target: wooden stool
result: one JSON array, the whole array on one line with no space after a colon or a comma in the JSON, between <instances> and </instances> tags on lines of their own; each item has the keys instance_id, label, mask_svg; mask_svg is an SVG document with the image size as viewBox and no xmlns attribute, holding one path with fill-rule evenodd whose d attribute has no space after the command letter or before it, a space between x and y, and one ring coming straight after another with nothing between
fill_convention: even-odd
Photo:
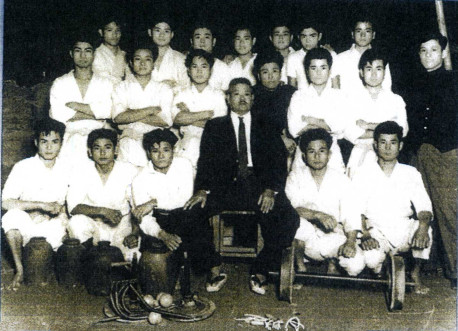
<instances>
[{"instance_id":1,"label":"wooden stool","mask_svg":"<svg viewBox=\"0 0 458 331\"><path fill-rule=\"evenodd\" d=\"M251 211L222 211L220 214L213 216L211 220L213 228L215 249L223 256L232 257L244 257L255 258L261 250L263 246L263 239L261 233L261 229L259 224L257 224L257 233L256 246L254 247L233 246L232 243L232 227L226 227L224 224L224 215L255 215L255 212Z\"/></svg>"}]
</instances>

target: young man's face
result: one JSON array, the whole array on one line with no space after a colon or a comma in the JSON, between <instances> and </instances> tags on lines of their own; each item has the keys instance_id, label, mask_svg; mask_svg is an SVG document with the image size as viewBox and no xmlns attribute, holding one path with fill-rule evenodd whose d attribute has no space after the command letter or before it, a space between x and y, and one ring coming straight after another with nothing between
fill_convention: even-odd
<instances>
[{"instance_id":1,"label":"young man's face","mask_svg":"<svg viewBox=\"0 0 458 331\"><path fill-rule=\"evenodd\" d=\"M252 93L251 87L246 84L242 83L240 84L236 84L235 86L231 87L226 97L231 110L232 111L239 115L243 115L250 111L254 99L254 95Z\"/></svg>"},{"instance_id":2,"label":"young man's face","mask_svg":"<svg viewBox=\"0 0 458 331\"><path fill-rule=\"evenodd\" d=\"M114 162L115 152L115 148L113 143L110 139L104 138L97 138L94 142L90 150L89 149L89 154L92 159L96 164L101 165L106 165Z\"/></svg>"},{"instance_id":3,"label":"young man's face","mask_svg":"<svg viewBox=\"0 0 458 331\"><path fill-rule=\"evenodd\" d=\"M199 28L194 31L194 33L191 42L193 49L201 49L206 51L210 53L212 53L213 47L215 46L216 40L213 36L211 31L207 28Z\"/></svg>"},{"instance_id":4,"label":"young man's face","mask_svg":"<svg viewBox=\"0 0 458 331\"><path fill-rule=\"evenodd\" d=\"M318 47L318 44L322 37L322 34L312 28L307 28L302 30L299 36L301 44L304 50L308 51L310 50Z\"/></svg>"},{"instance_id":5,"label":"young man's face","mask_svg":"<svg viewBox=\"0 0 458 331\"><path fill-rule=\"evenodd\" d=\"M366 47L370 45L373 39L375 39L375 32L374 32L372 27L372 23L368 22L357 22L355 26L354 30L352 33L352 37L354 40L357 46L362 47Z\"/></svg>"},{"instance_id":6,"label":"young man's face","mask_svg":"<svg viewBox=\"0 0 458 331\"><path fill-rule=\"evenodd\" d=\"M104 27L103 30L99 29L99 33L103 39L103 42L111 46L118 46L121 38L121 29L119 25L114 22L111 22Z\"/></svg>"},{"instance_id":7,"label":"young man's face","mask_svg":"<svg viewBox=\"0 0 458 331\"><path fill-rule=\"evenodd\" d=\"M39 157L45 160L54 160L58 155L60 151L62 144L62 137L60 137L60 134L52 130L47 136L44 132L40 133L39 140L35 140L35 144L38 150Z\"/></svg>"},{"instance_id":8,"label":"young man's face","mask_svg":"<svg viewBox=\"0 0 458 331\"><path fill-rule=\"evenodd\" d=\"M173 152L173 148L169 142L161 141L159 144L155 143L151 148L148 154L149 157L152 162L154 167L157 171L166 172L169 168L173 160L174 153Z\"/></svg>"},{"instance_id":9,"label":"young man's face","mask_svg":"<svg viewBox=\"0 0 458 331\"><path fill-rule=\"evenodd\" d=\"M239 55L245 55L251 52L251 51L256 39L251 36L251 32L247 29L242 29L244 30L238 30L235 35L234 40L234 47L236 51Z\"/></svg>"},{"instance_id":10,"label":"young man's face","mask_svg":"<svg viewBox=\"0 0 458 331\"><path fill-rule=\"evenodd\" d=\"M318 86L325 85L327 82L330 75L330 69L328 63L326 59L313 59L311 61L307 71L311 84Z\"/></svg>"},{"instance_id":11,"label":"young man's face","mask_svg":"<svg viewBox=\"0 0 458 331\"><path fill-rule=\"evenodd\" d=\"M134 54L132 60L132 68L136 76L148 76L150 75L152 71L154 66L154 62L152 54L150 50L146 49L137 49Z\"/></svg>"},{"instance_id":12,"label":"young man's face","mask_svg":"<svg viewBox=\"0 0 458 331\"><path fill-rule=\"evenodd\" d=\"M194 57L190 67L188 70L188 73L192 81L197 84L203 84L207 83L210 78L211 73L211 69L209 64L205 58L195 56L197 57Z\"/></svg>"},{"instance_id":13,"label":"young man's face","mask_svg":"<svg viewBox=\"0 0 458 331\"><path fill-rule=\"evenodd\" d=\"M279 26L274 28L270 37L270 39L272 42L277 51L281 51L282 50L287 49L292 41L292 36L289 28L285 26Z\"/></svg>"},{"instance_id":14,"label":"young man's face","mask_svg":"<svg viewBox=\"0 0 458 331\"><path fill-rule=\"evenodd\" d=\"M430 72L439 69L443 63L443 59L445 55L438 41L433 39L419 45L420 49L419 54L421 63L426 70Z\"/></svg>"},{"instance_id":15,"label":"young man's face","mask_svg":"<svg viewBox=\"0 0 458 331\"><path fill-rule=\"evenodd\" d=\"M168 46L173 38L174 34L171 28L168 23L164 22L163 22L156 24L153 28L148 30L148 32L154 43L159 47L164 46Z\"/></svg>"},{"instance_id":16,"label":"young man's face","mask_svg":"<svg viewBox=\"0 0 458 331\"><path fill-rule=\"evenodd\" d=\"M94 52L93 48L91 44L86 42L76 42L70 54L73 59L74 63L75 66L79 68L87 68L92 66L92 63L94 59Z\"/></svg>"},{"instance_id":17,"label":"young man's face","mask_svg":"<svg viewBox=\"0 0 458 331\"><path fill-rule=\"evenodd\" d=\"M316 170L322 170L327 166L331 153L324 140L314 140L309 143L307 147L305 155L303 153L303 158L305 159L306 163L311 169Z\"/></svg>"},{"instance_id":18,"label":"young man's face","mask_svg":"<svg viewBox=\"0 0 458 331\"><path fill-rule=\"evenodd\" d=\"M362 77L366 85L372 87L377 87L381 86L382 82L383 82L385 73L385 69L383 64L383 60L375 60L371 63L366 63L363 70L360 70L360 74Z\"/></svg>"},{"instance_id":19,"label":"young man's face","mask_svg":"<svg viewBox=\"0 0 458 331\"><path fill-rule=\"evenodd\" d=\"M403 144L399 140L396 134L381 134L378 139L374 142L374 146L378 156L382 161L388 162L396 160L398 156Z\"/></svg>"},{"instance_id":20,"label":"young man's face","mask_svg":"<svg viewBox=\"0 0 458 331\"><path fill-rule=\"evenodd\" d=\"M274 62L270 62L272 63L267 63L262 66L259 71L258 75L262 85L268 89L272 89L271 90L275 89L279 85L281 77L281 70L278 64Z\"/></svg>"}]
</instances>

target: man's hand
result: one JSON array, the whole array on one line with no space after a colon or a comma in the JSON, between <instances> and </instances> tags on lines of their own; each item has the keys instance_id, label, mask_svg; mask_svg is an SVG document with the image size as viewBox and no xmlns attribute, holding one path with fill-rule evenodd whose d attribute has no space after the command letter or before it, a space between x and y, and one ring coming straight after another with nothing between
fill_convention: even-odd
<instances>
[{"instance_id":1,"label":"man's hand","mask_svg":"<svg viewBox=\"0 0 458 331\"><path fill-rule=\"evenodd\" d=\"M87 114L80 112L76 112L76 114L68 121L74 122L72 121L87 120L91 120L95 119L95 116Z\"/></svg>"},{"instance_id":2,"label":"man's hand","mask_svg":"<svg viewBox=\"0 0 458 331\"><path fill-rule=\"evenodd\" d=\"M420 226L416 231L413 237L412 244L412 248L419 249L424 249L428 247L430 243L430 238L428 232L428 227L424 227Z\"/></svg>"},{"instance_id":3,"label":"man's hand","mask_svg":"<svg viewBox=\"0 0 458 331\"><path fill-rule=\"evenodd\" d=\"M326 232L330 232L334 230L337 226L337 222L335 218L333 216L320 212L318 212L316 218L320 223Z\"/></svg>"},{"instance_id":4,"label":"man's hand","mask_svg":"<svg viewBox=\"0 0 458 331\"><path fill-rule=\"evenodd\" d=\"M177 82L173 80L164 80L160 82L163 83L164 83L168 85L169 87L173 89L173 88L177 86Z\"/></svg>"},{"instance_id":5,"label":"man's hand","mask_svg":"<svg viewBox=\"0 0 458 331\"><path fill-rule=\"evenodd\" d=\"M156 115L160 113L162 110L160 106L148 106L150 107L146 107L142 110L150 112L152 115Z\"/></svg>"},{"instance_id":6,"label":"man's hand","mask_svg":"<svg viewBox=\"0 0 458 331\"><path fill-rule=\"evenodd\" d=\"M260 196L258 201L258 205L260 205L260 209L262 213L267 213L272 210L274 205L275 199L275 195L274 191L270 189L266 189Z\"/></svg>"},{"instance_id":7,"label":"man's hand","mask_svg":"<svg viewBox=\"0 0 458 331\"><path fill-rule=\"evenodd\" d=\"M190 112L189 108L187 106L184 102L181 102L176 105L179 110L182 111L186 112Z\"/></svg>"},{"instance_id":8,"label":"man's hand","mask_svg":"<svg viewBox=\"0 0 458 331\"><path fill-rule=\"evenodd\" d=\"M45 212L51 215L57 215L63 212L63 208L64 206L56 202L49 202L47 203L43 202L40 207Z\"/></svg>"},{"instance_id":9,"label":"man's hand","mask_svg":"<svg viewBox=\"0 0 458 331\"><path fill-rule=\"evenodd\" d=\"M123 243L124 246L129 248L130 249L134 248L138 246L139 241L137 236L133 234L130 234L124 238Z\"/></svg>"},{"instance_id":10,"label":"man's hand","mask_svg":"<svg viewBox=\"0 0 458 331\"><path fill-rule=\"evenodd\" d=\"M366 251L380 248L380 245L378 241L370 236L368 233L367 235L363 235L363 236L361 239L361 245L362 249Z\"/></svg>"},{"instance_id":11,"label":"man's hand","mask_svg":"<svg viewBox=\"0 0 458 331\"><path fill-rule=\"evenodd\" d=\"M156 208L157 204L157 200L155 199L153 199L141 205L136 207L132 212L135 217L136 218L141 222L142 217L152 212L155 206Z\"/></svg>"},{"instance_id":12,"label":"man's hand","mask_svg":"<svg viewBox=\"0 0 458 331\"><path fill-rule=\"evenodd\" d=\"M186 202L183 208L185 210L187 210L193 208L193 206L199 203L200 203L201 208L205 207L205 206L207 199L207 195L206 191L202 190L199 190Z\"/></svg>"},{"instance_id":13,"label":"man's hand","mask_svg":"<svg viewBox=\"0 0 458 331\"><path fill-rule=\"evenodd\" d=\"M285 130L283 130L281 137L290 156L291 155L292 155L296 149L296 144L294 140L287 137Z\"/></svg>"},{"instance_id":14,"label":"man's hand","mask_svg":"<svg viewBox=\"0 0 458 331\"><path fill-rule=\"evenodd\" d=\"M169 250L173 251L177 249L179 249L178 248L182 242L181 238L178 235L174 234L167 233L166 231L162 230L161 230L158 235L158 239L162 240Z\"/></svg>"},{"instance_id":15,"label":"man's hand","mask_svg":"<svg viewBox=\"0 0 458 331\"><path fill-rule=\"evenodd\" d=\"M339 256L343 256L346 258L353 258L356 254L356 242L352 240L347 240L344 244L339 247L338 254Z\"/></svg>"},{"instance_id":16,"label":"man's hand","mask_svg":"<svg viewBox=\"0 0 458 331\"><path fill-rule=\"evenodd\" d=\"M105 223L106 223L112 226L116 226L121 222L122 218L122 213L118 210L107 208L102 208L101 210L102 212L101 213Z\"/></svg>"}]
</instances>

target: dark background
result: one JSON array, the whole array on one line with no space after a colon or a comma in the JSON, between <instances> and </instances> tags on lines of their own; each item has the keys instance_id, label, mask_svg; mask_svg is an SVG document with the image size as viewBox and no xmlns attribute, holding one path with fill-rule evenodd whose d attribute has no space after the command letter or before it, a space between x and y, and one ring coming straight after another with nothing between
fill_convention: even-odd
<instances>
[{"instance_id":1,"label":"dark background","mask_svg":"<svg viewBox=\"0 0 458 331\"><path fill-rule=\"evenodd\" d=\"M110 12L122 14L126 22L121 43L123 48L128 49L130 40L137 34L146 34L148 18L152 16L166 13L176 21L175 37L172 42L173 48L182 51L188 49L192 23L200 16L213 23L217 38L216 55L220 57L231 52L231 27L241 20L252 25L258 40L254 51L260 52L268 42L268 36L271 18L277 15L288 17L293 24L306 18L313 17L323 24L324 31L323 42L328 43L339 53L350 47L352 41L350 35L352 16L361 11L367 12L374 18L377 44L386 50L390 58L395 90L397 85L409 84L410 73L418 69L416 46L418 35L425 31L437 28L436 14L434 1L392 0L375 1L299 0L177 0L173 1L159 0L80 0L76 1L48 0L5 0L4 35L4 80L15 80L20 86L30 86L40 82L53 80L71 69L71 62L68 55L70 35L75 31L84 28L96 32L101 17ZM444 9L455 71L457 64L457 24L458 1L444 1ZM296 50L298 45L294 43Z\"/></svg>"}]
</instances>

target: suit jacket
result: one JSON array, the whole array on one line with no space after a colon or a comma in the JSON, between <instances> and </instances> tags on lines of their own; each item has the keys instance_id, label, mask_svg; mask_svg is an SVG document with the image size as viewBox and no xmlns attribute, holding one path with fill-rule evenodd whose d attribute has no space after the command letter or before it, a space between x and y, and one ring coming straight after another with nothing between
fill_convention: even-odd
<instances>
[{"instance_id":1,"label":"suit jacket","mask_svg":"<svg viewBox=\"0 0 458 331\"><path fill-rule=\"evenodd\" d=\"M237 181L238 167L238 154L235 130L232 123L230 115L213 119L207 122L202 136L200 148L200 155L197 166L197 171L195 185L195 190L209 190L213 192L225 192L230 185ZM277 192L284 190L287 172L287 164L284 146L280 136L271 129L270 130L257 118L255 114L252 114L251 129L251 153L253 165L253 171L260 189L271 189Z\"/></svg>"}]
</instances>

